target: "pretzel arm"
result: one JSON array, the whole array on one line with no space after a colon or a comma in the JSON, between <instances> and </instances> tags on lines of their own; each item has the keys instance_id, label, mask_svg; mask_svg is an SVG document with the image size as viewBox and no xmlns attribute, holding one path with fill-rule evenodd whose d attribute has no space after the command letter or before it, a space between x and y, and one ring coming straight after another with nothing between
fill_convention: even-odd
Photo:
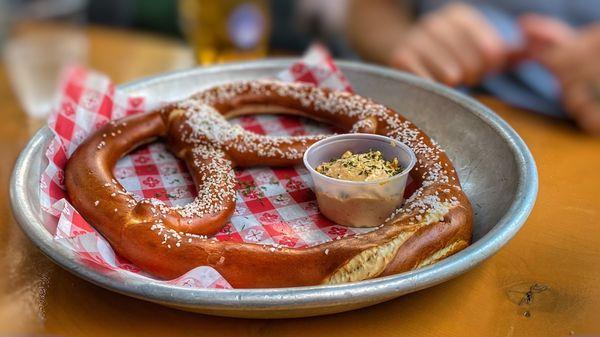
<instances>
[{"instance_id":1,"label":"pretzel arm","mask_svg":"<svg viewBox=\"0 0 600 337\"><path fill-rule=\"evenodd\" d=\"M219 231L232 215L235 209L235 176L232 163L226 156L224 152L209 145L202 145L194 148L186 152L184 158L195 182L197 194L193 202L180 207L173 208L181 216L175 217L176 223L169 226L178 231L205 236L212 235Z\"/></svg>"},{"instance_id":2,"label":"pretzel arm","mask_svg":"<svg viewBox=\"0 0 600 337\"><path fill-rule=\"evenodd\" d=\"M107 124L87 139L72 156L67 165L65 182L71 201L83 215L98 214L102 222L110 225L98 227L101 233L111 241L120 240L123 227L138 223L151 223L157 226L165 225L175 231L203 235L214 235L228 220L235 209L235 180L231 163L222 151L209 147L199 147L186 152L184 157L199 193L192 203L182 206L170 207L156 199L144 199L139 201L118 182L112 171L118 159L143 144L164 136L168 128L161 113L154 112L147 114L140 114ZM99 221L95 219L92 223Z\"/></svg>"},{"instance_id":3,"label":"pretzel arm","mask_svg":"<svg viewBox=\"0 0 600 337\"><path fill-rule=\"evenodd\" d=\"M278 167L295 165L300 164L304 153L308 147L326 136L303 136L279 137L260 135L248 132L244 136L231 143L231 146L227 147L226 152L239 167L249 167L262 165ZM247 150L252 148L252 151Z\"/></svg>"},{"instance_id":4,"label":"pretzel arm","mask_svg":"<svg viewBox=\"0 0 600 337\"><path fill-rule=\"evenodd\" d=\"M117 122L110 122L95 132L81 144L68 161L65 170L65 182L70 201L85 218L93 223L107 224L96 228L111 242L120 242L123 225L141 220L130 215L137 202L114 177L113 168L120 158L140 145L161 137L167 130L160 114L144 114L122 119ZM90 219L92 213L94 217Z\"/></svg>"}]
</instances>

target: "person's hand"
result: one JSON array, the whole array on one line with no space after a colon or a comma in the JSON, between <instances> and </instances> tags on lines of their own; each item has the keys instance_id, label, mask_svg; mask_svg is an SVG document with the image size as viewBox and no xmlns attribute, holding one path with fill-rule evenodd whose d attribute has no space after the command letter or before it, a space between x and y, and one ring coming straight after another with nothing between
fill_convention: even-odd
<instances>
[{"instance_id":1,"label":"person's hand","mask_svg":"<svg viewBox=\"0 0 600 337\"><path fill-rule=\"evenodd\" d=\"M520 24L527 41L527 50L529 55L546 65L557 77L562 87L562 101L567 111L583 130L600 136L600 24L591 25L579 31L554 18L532 14L520 18Z\"/></svg>"},{"instance_id":2,"label":"person's hand","mask_svg":"<svg viewBox=\"0 0 600 337\"><path fill-rule=\"evenodd\" d=\"M461 3L455 3L426 15L418 21L394 47L389 62L391 66L413 73L422 77L439 81L452 86L462 84L473 85L479 83L487 73L500 69L506 60L509 50L494 27L489 24L483 14L471 6Z\"/></svg>"}]
</instances>

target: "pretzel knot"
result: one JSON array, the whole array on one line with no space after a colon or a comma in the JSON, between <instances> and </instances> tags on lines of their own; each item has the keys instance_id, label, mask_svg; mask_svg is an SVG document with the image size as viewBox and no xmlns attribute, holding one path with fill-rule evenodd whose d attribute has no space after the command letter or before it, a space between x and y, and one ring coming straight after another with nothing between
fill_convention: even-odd
<instances>
[{"instance_id":1,"label":"pretzel knot","mask_svg":"<svg viewBox=\"0 0 600 337\"><path fill-rule=\"evenodd\" d=\"M470 242L472 222L472 209L460 186L456 173L443 151L418 128L389 108L357 95L332 91L303 84L292 84L273 81L248 81L221 85L201 92L183 101L146 114L140 114L109 123L94 133L80 145L68 162L66 170L67 191L73 205L111 244L118 253L148 272L163 278L176 277L200 265L213 266L233 287L280 287L356 281L408 270L432 263L465 248ZM378 133L397 139L414 149L418 162L411 176L422 186L379 228L371 232L300 249L246 243L220 242L208 237L221 229L235 210L235 182L234 167L269 166L286 166L299 164L306 148L324 136L273 137L255 134L228 122L227 117L267 112L295 114L332 124L344 132ZM141 144L152 141L157 138L165 139L171 152L186 162L198 191L197 197L190 203L183 206L169 206L156 199L136 200L114 177L112 171L118 159Z\"/></svg>"}]
</instances>

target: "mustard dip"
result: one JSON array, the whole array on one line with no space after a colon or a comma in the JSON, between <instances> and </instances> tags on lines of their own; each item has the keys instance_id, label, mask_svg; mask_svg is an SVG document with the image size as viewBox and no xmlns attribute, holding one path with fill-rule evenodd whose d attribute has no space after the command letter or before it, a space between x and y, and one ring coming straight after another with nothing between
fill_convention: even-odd
<instances>
[{"instance_id":1,"label":"mustard dip","mask_svg":"<svg viewBox=\"0 0 600 337\"><path fill-rule=\"evenodd\" d=\"M316 171L329 177L349 181L362 181L367 182L372 181L376 181L391 177L401 172L402 168L398 164L398 159L394 157L393 161L386 161L380 151L375 151L371 150L364 153L358 153L354 154L350 151L346 151L340 158L323 163L316 168Z\"/></svg>"}]
</instances>

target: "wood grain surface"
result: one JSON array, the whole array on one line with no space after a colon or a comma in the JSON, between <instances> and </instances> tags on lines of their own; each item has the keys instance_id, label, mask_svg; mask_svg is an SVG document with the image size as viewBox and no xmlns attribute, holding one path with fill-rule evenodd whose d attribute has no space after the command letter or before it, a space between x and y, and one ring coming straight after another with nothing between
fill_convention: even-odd
<instances>
[{"instance_id":1,"label":"wood grain surface","mask_svg":"<svg viewBox=\"0 0 600 337\"><path fill-rule=\"evenodd\" d=\"M585 135L567 122L555 120L510 107L491 97L477 97L513 126L529 146L537 162L540 179L539 197L532 214L520 233L497 254L471 271L449 282L372 307L351 312L315 318L280 320L247 320L212 317L178 311L126 297L97 287L66 272L42 255L21 232L11 215L8 197L8 180L16 157L30 136L30 121L21 109L9 85L5 69L0 66L0 110L3 120L0 124L0 247L0 334L48 334L62 336L372 336L558 336L600 334L600 139ZM106 73L118 83L159 72L187 66L187 50L176 42L140 34L90 27L86 32L90 42L89 66Z\"/></svg>"}]
</instances>

